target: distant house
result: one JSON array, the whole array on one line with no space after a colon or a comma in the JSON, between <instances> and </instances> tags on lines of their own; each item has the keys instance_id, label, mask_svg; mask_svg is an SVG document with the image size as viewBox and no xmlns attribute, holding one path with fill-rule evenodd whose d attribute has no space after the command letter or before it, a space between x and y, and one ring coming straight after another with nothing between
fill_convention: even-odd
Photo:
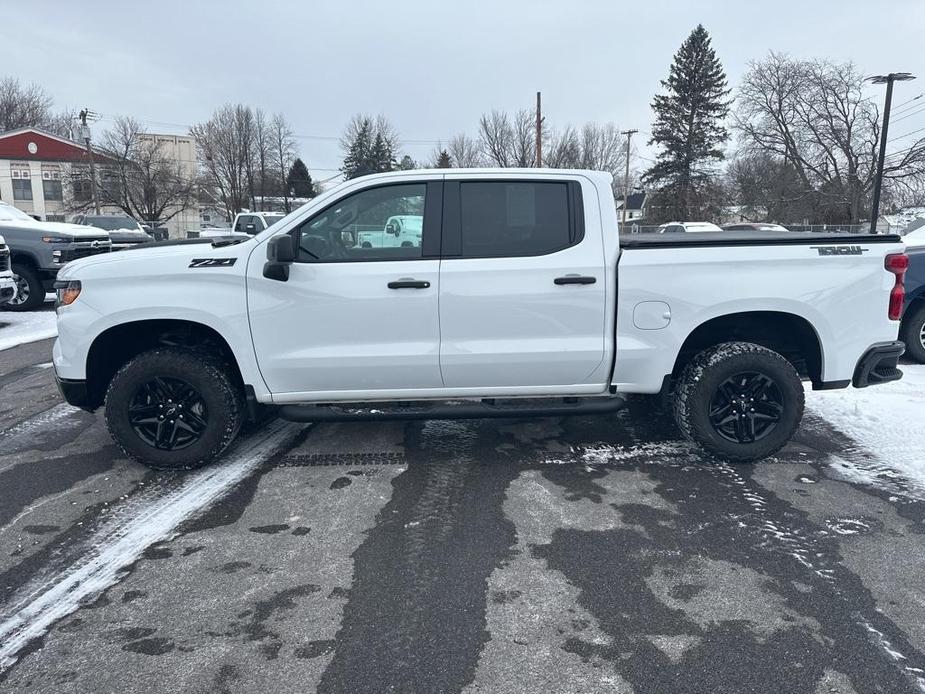
<instances>
[{"instance_id":1,"label":"distant house","mask_svg":"<svg viewBox=\"0 0 925 694\"><path fill-rule=\"evenodd\" d=\"M645 219L647 196L646 191L636 193L632 193L627 197L626 214L626 218L627 222L639 222ZM624 200L621 197L617 199L616 206L618 219L622 221Z\"/></svg>"}]
</instances>

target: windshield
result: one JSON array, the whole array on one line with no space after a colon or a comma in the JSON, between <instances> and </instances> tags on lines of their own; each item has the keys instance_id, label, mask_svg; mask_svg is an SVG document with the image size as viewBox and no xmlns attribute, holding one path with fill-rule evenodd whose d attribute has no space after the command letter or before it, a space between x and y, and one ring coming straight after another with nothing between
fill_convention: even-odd
<instances>
[{"instance_id":1,"label":"windshield","mask_svg":"<svg viewBox=\"0 0 925 694\"><path fill-rule=\"evenodd\" d=\"M107 231L116 230L141 230L138 224L133 218L122 216L89 216L85 218L84 223Z\"/></svg>"},{"instance_id":2,"label":"windshield","mask_svg":"<svg viewBox=\"0 0 925 694\"><path fill-rule=\"evenodd\" d=\"M34 222L34 219L17 208L7 204L0 203L0 221L25 221Z\"/></svg>"}]
</instances>

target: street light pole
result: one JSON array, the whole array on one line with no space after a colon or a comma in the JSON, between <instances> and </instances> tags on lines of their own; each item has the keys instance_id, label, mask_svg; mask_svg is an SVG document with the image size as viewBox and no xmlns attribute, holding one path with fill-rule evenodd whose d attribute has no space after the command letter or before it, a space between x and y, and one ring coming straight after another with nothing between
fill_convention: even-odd
<instances>
[{"instance_id":1,"label":"street light pole","mask_svg":"<svg viewBox=\"0 0 925 694\"><path fill-rule=\"evenodd\" d=\"M877 222L879 215L879 209L888 130L894 81L908 81L916 78L909 73L901 73L890 73L886 75L878 75L868 78L874 84L887 84L884 110L883 123L881 131L880 144L877 169L874 186L870 226L870 234L877 234Z\"/></svg>"}]
</instances>

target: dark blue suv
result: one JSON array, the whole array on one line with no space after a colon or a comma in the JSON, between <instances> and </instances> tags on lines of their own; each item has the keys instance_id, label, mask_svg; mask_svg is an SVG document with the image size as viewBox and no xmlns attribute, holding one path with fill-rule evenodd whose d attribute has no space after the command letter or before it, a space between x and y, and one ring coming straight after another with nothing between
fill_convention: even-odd
<instances>
[{"instance_id":1,"label":"dark blue suv","mask_svg":"<svg viewBox=\"0 0 925 694\"><path fill-rule=\"evenodd\" d=\"M908 237L907 253L909 257L909 267L905 278L906 296L906 302L900 332L900 338L905 342L907 356L920 363L925 363L925 241L913 241L913 236ZM925 232L925 227L922 230L914 233L916 240Z\"/></svg>"}]
</instances>

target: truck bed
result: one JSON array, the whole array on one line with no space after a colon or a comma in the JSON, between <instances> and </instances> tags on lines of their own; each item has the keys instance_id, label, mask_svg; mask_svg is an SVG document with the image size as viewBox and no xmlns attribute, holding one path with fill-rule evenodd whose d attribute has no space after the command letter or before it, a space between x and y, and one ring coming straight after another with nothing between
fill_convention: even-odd
<instances>
[{"instance_id":1,"label":"truck bed","mask_svg":"<svg viewBox=\"0 0 925 694\"><path fill-rule=\"evenodd\" d=\"M846 233L736 231L732 232L711 232L651 234L620 234L620 247L627 249L693 247L764 246L826 244L893 244L901 242L901 236L893 234L854 234Z\"/></svg>"}]
</instances>

